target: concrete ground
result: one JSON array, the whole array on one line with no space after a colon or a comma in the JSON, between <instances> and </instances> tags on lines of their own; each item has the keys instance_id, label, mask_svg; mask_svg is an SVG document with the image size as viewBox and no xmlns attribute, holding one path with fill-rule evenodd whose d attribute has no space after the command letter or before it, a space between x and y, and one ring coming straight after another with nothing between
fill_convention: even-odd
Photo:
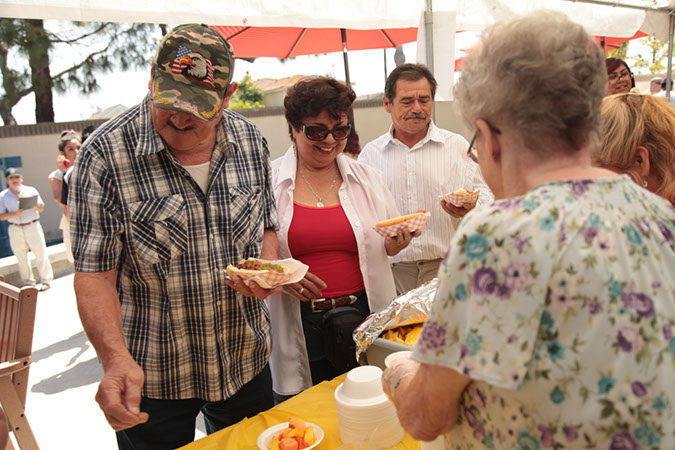
<instances>
[{"instance_id":1,"label":"concrete ground","mask_svg":"<svg viewBox=\"0 0 675 450\"><path fill-rule=\"evenodd\" d=\"M112 450L117 448L115 436L94 399L98 384L103 374L94 350L86 337L79 319L73 287L73 274L54 279L50 290L38 294L31 369L29 377L29 386L26 405L26 414L41 450L84 449ZM195 439L205 436L203 422L199 419Z\"/></svg>"}]
</instances>

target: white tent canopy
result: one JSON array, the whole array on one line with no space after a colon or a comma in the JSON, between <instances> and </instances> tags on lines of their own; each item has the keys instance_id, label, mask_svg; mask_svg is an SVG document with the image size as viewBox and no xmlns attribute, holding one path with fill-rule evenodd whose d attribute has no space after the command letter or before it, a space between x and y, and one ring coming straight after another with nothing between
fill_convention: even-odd
<instances>
[{"instance_id":1,"label":"white tent canopy","mask_svg":"<svg viewBox=\"0 0 675 450\"><path fill-rule=\"evenodd\" d=\"M507 20L513 17L523 15L535 10L545 9L556 10L564 13L574 21L584 26L590 34L603 36L622 37L629 37L634 35L640 28L645 19L645 11L616 8L608 8L604 6L568 2L557 0L520 0L516 1L502 0L436 0L433 4L434 11L456 11L457 17L457 29L467 31L480 31L499 20Z\"/></svg>"},{"instance_id":2,"label":"white tent canopy","mask_svg":"<svg viewBox=\"0 0 675 450\"><path fill-rule=\"evenodd\" d=\"M474 31L482 30L494 22L539 9L553 9L563 12L576 22L584 25L590 34L614 37L631 37L639 30L669 42L669 72L672 66L672 31L675 0L491 0L247 0L203 0L198 2L181 0L0 0L0 15L4 17L93 21L143 22L170 24L200 22L216 25L227 25L303 27L329 27L363 29L418 27L422 13L430 10L452 12L456 23L456 30Z\"/></svg>"},{"instance_id":3,"label":"white tent canopy","mask_svg":"<svg viewBox=\"0 0 675 450\"><path fill-rule=\"evenodd\" d=\"M67 20L166 23L170 24L200 22L216 25L276 26L295 27L339 27L360 29L418 27L420 14L425 10L425 0L226 0L203 0L199 2L183 0L0 0L0 16L6 17ZM538 9L554 9L566 13L572 20L585 26L591 34L616 37L630 37L640 29L665 41L668 35L668 15L644 11L578 1L541 0L433 0L433 11L455 11L457 30L474 31L483 29L495 22ZM655 2L662 10L675 9L675 0L662 0ZM627 4L654 7L654 0L623 0ZM610 2L615 5L623 2Z\"/></svg>"},{"instance_id":4,"label":"white tent canopy","mask_svg":"<svg viewBox=\"0 0 675 450\"><path fill-rule=\"evenodd\" d=\"M337 1L315 0L205 0L198 1L178 0L24 0L0 0L0 16L5 17L89 21L166 23L173 24L199 22L214 25L243 26L312 27L341 27L355 29L395 28L416 27L423 4L422 0L345 0Z\"/></svg>"}]
</instances>

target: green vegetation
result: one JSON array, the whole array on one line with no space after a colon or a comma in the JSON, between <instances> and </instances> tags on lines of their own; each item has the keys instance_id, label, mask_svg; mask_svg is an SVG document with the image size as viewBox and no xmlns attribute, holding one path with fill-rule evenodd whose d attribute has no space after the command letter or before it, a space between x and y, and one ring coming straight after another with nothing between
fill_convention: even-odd
<instances>
[{"instance_id":1,"label":"green vegetation","mask_svg":"<svg viewBox=\"0 0 675 450\"><path fill-rule=\"evenodd\" d=\"M36 122L54 122L53 91L62 93L74 88L83 94L94 92L99 88L95 75L117 69L124 71L133 67L149 67L158 41L166 32L166 27L153 24L130 23L82 22L49 21L46 28L44 20L0 18L0 72L2 76L2 84L0 92L0 115L5 125L14 125L16 121L12 114L12 108L25 96L34 93L36 100Z\"/></svg>"},{"instance_id":2,"label":"green vegetation","mask_svg":"<svg viewBox=\"0 0 675 450\"><path fill-rule=\"evenodd\" d=\"M231 98L230 109L249 109L264 108L265 106L262 101L264 95L262 90L254 85L251 81L250 76L247 74L242 78L236 91Z\"/></svg>"}]
</instances>

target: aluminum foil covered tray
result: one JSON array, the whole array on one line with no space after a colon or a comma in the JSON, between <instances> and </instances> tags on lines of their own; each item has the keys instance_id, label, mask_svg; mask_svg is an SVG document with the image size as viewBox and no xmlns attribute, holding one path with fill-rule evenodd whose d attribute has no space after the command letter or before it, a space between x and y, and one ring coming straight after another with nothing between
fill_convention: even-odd
<instances>
[{"instance_id":1,"label":"aluminum foil covered tray","mask_svg":"<svg viewBox=\"0 0 675 450\"><path fill-rule=\"evenodd\" d=\"M438 278L434 279L420 286L393 300L391 304L379 313L373 313L355 329L353 336L356 346L356 357L358 362L360 356L368 349L384 330L405 325L423 322L430 311L436 292L438 284Z\"/></svg>"}]
</instances>

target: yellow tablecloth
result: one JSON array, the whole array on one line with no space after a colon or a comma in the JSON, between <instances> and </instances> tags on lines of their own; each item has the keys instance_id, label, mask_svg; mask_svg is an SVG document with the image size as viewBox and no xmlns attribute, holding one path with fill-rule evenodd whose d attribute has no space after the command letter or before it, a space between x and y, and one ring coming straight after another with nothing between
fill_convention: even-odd
<instances>
[{"instance_id":1,"label":"yellow tablecloth","mask_svg":"<svg viewBox=\"0 0 675 450\"><path fill-rule=\"evenodd\" d=\"M271 409L198 440L181 448L185 450L253 450L257 449L256 440L260 433L271 426L288 421L291 416L296 416L317 424L324 430L325 436L323 440L315 449L320 450L334 450L343 445L339 436L339 427L334 397L334 391L344 381L346 373L330 381L323 382L282 403ZM412 438L406 433L404 439L394 448L406 450L420 450L420 443Z\"/></svg>"}]
</instances>

